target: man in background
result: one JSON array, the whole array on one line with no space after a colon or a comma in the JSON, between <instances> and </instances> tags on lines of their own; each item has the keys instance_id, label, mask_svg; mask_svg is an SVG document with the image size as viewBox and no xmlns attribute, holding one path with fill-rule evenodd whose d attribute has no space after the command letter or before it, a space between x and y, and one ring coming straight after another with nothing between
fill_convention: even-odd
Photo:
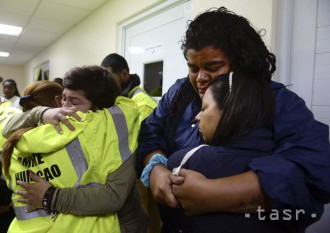
<instances>
[{"instance_id":1,"label":"man in background","mask_svg":"<svg viewBox=\"0 0 330 233\"><path fill-rule=\"evenodd\" d=\"M139 121L140 123L148 116L149 116L154 109L157 105L155 101L140 87L140 79L138 75L129 73L129 67L127 62L125 58L118 54L113 53L106 56L102 61L101 66L108 69L121 91L121 95L129 98L135 101L138 106L140 113Z\"/></svg>"},{"instance_id":2,"label":"man in background","mask_svg":"<svg viewBox=\"0 0 330 233\"><path fill-rule=\"evenodd\" d=\"M129 67L127 62L125 58L118 54L113 53L106 56L102 61L101 66L107 69L115 80L121 91L121 95L129 98L133 100L137 105L140 113L139 120L140 125L144 119L150 115L157 106L156 102L149 96L147 92L140 87L140 79L138 75L129 73ZM149 232L160 232L160 219L158 209L151 194L150 190L145 188L138 179L137 183L141 191L141 195L143 204L147 210L150 219L150 223L148 229Z\"/></svg>"}]
</instances>

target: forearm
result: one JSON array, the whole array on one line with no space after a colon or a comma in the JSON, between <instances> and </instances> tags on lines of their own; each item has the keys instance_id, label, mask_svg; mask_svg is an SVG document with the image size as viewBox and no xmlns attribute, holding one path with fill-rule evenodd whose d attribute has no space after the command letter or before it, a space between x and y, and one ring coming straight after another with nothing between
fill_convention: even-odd
<instances>
[{"instance_id":1,"label":"forearm","mask_svg":"<svg viewBox=\"0 0 330 233\"><path fill-rule=\"evenodd\" d=\"M178 186L178 189L174 189L174 193L178 197L188 214L196 214L212 212L250 213L256 212L258 206L263 209L269 209L269 202L261 188L259 180L257 176L254 172L250 171L238 175L216 179L208 179L198 173L192 173L193 176L189 175L185 176L185 180L182 187Z\"/></svg>"},{"instance_id":2,"label":"forearm","mask_svg":"<svg viewBox=\"0 0 330 233\"><path fill-rule=\"evenodd\" d=\"M147 165L149 162L152 156L156 154L161 154L165 156L163 157L166 157L164 153L160 150L155 150L149 153L144 157L143 164L144 167L147 166Z\"/></svg>"},{"instance_id":3,"label":"forearm","mask_svg":"<svg viewBox=\"0 0 330 233\"><path fill-rule=\"evenodd\" d=\"M263 209L269 209L269 202L266 196L262 190L259 180L257 176L254 172L250 171L239 175L217 179L206 179L205 182L197 183L201 187L198 187L200 194L195 194L196 196L200 195L202 199L200 205L208 211L205 212L221 212L244 213L249 213L256 212L259 206Z\"/></svg>"},{"instance_id":4,"label":"forearm","mask_svg":"<svg viewBox=\"0 0 330 233\"><path fill-rule=\"evenodd\" d=\"M32 126L36 126L39 122L44 111L48 109L50 107L45 107L39 106L41 107L36 107L29 111L28 111L14 115L7 123L4 128L3 131L2 135L6 138L7 138L14 132L22 128L30 127Z\"/></svg>"},{"instance_id":5,"label":"forearm","mask_svg":"<svg viewBox=\"0 0 330 233\"><path fill-rule=\"evenodd\" d=\"M111 212L117 212L121 209L127 198L136 180L135 165L135 156L132 156L119 168L115 172L108 174L106 184L97 186L74 188L62 188L58 190L55 201L53 203L52 209L53 209L59 212L81 215L92 215L103 214Z\"/></svg>"}]
</instances>

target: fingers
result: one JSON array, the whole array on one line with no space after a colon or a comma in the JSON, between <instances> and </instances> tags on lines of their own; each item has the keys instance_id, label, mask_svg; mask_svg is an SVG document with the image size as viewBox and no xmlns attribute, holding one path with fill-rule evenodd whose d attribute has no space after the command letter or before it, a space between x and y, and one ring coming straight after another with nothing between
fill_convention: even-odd
<instances>
[{"instance_id":1,"label":"fingers","mask_svg":"<svg viewBox=\"0 0 330 233\"><path fill-rule=\"evenodd\" d=\"M55 123L53 124L56 130L59 134L63 134L63 132L59 124L60 123Z\"/></svg>"},{"instance_id":2,"label":"fingers","mask_svg":"<svg viewBox=\"0 0 330 233\"><path fill-rule=\"evenodd\" d=\"M59 112L57 116L57 118L58 122L62 122L66 127L72 131L75 129L66 116L72 116L74 118L79 121L82 121L81 117L75 112L77 112L77 108L74 106L70 106L72 107L64 107L60 108ZM58 127L60 128L59 125Z\"/></svg>"},{"instance_id":3,"label":"fingers","mask_svg":"<svg viewBox=\"0 0 330 233\"><path fill-rule=\"evenodd\" d=\"M39 182L43 182L44 180L40 177L37 175L33 173L29 173L29 177L33 180Z\"/></svg>"},{"instance_id":4,"label":"fingers","mask_svg":"<svg viewBox=\"0 0 330 233\"><path fill-rule=\"evenodd\" d=\"M184 177L190 172L186 169L181 169L179 172L179 176Z\"/></svg>"},{"instance_id":5,"label":"fingers","mask_svg":"<svg viewBox=\"0 0 330 233\"><path fill-rule=\"evenodd\" d=\"M184 177L174 175L170 175L170 179L172 184L178 185L183 184L184 180Z\"/></svg>"},{"instance_id":6,"label":"fingers","mask_svg":"<svg viewBox=\"0 0 330 233\"><path fill-rule=\"evenodd\" d=\"M177 185L172 185L172 191L175 196L176 196L179 190L179 186Z\"/></svg>"},{"instance_id":7,"label":"fingers","mask_svg":"<svg viewBox=\"0 0 330 233\"><path fill-rule=\"evenodd\" d=\"M81 117L75 112L74 112L70 115L73 117L77 120L80 121L82 121Z\"/></svg>"},{"instance_id":8,"label":"fingers","mask_svg":"<svg viewBox=\"0 0 330 233\"><path fill-rule=\"evenodd\" d=\"M25 189L27 189L31 186L30 185L29 183L18 180L17 183L18 185ZM24 192L22 191L16 191L19 192ZM21 195L23 194L18 194Z\"/></svg>"},{"instance_id":9,"label":"fingers","mask_svg":"<svg viewBox=\"0 0 330 233\"><path fill-rule=\"evenodd\" d=\"M17 200L17 201L24 204L28 204L28 193L27 191L19 190L14 193L21 196L22 197Z\"/></svg>"},{"instance_id":10,"label":"fingers","mask_svg":"<svg viewBox=\"0 0 330 233\"><path fill-rule=\"evenodd\" d=\"M21 196L25 199L27 196L27 191L21 190L19 190L15 192L17 194Z\"/></svg>"},{"instance_id":11,"label":"fingers","mask_svg":"<svg viewBox=\"0 0 330 233\"><path fill-rule=\"evenodd\" d=\"M30 202L29 198L28 193L27 191L19 190L15 192L17 194L23 197L24 198L19 198L17 201L21 203L26 204L27 206L26 213L31 212L37 209L37 208L30 204Z\"/></svg>"},{"instance_id":12,"label":"fingers","mask_svg":"<svg viewBox=\"0 0 330 233\"><path fill-rule=\"evenodd\" d=\"M71 116L79 121L83 121L82 120L77 113L76 114L77 109L74 105L70 107L66 107L58 108L48 109L43 113L42 118L43 123L49 123L53 125L59 134L62 134L63 132L62 128L60 126L60 122L62 122L68 129L72 131L75 129L66 116Z\"/></svg>"},{"instance_id":13,"label":"fingers","mask_svg":"<svg viewBox=\"0 0 330 233\"><path fill-rule=\"evenodd\" d=\"M14 193L21 196L22 197L18 199L18 202L25 204L28 204L28 191L24 190L18 190ZM19 181L17 181L17 184L21 186L22 187L26 188L28 187L27 183Z\"/></svg>"},{"instance_id":14,"label":"fingers","mask_svg":"<svg viewBox=\"0 0 330 233\"><path fill-rule=\"evenodd\" d=\"M167 189L165 193L163 194L165 194L164 199L165 197L165 201L169 207L174 208L178 205L178 203L175 197L172 192L172 189Z\"/></svg>"},{"instance_id":15,"label":"fingers","mask_svg":"<svg viewBox=\"0 0 330 233\"><path fill-rule=\"evenodd\" d=\"M59 118L59 122L60 120L66 127L72 131L75 129L73 126L65 116L61 115Z\"/></svg>"}]
</instances>

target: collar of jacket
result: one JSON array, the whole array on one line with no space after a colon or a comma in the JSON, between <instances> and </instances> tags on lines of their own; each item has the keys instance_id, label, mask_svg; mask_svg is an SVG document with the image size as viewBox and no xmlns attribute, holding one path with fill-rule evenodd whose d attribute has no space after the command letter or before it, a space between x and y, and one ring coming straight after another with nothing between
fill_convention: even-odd
<instances>
[{"instance_id":1,"label":"collar of jacket","mask_svg":"<svg viewBox=\"0 0 330 233\"><path fill-rule=\"evenodd\" d=\"M130 74L129 77L130 77L130 81L126 88L122 91L120 95L123 96L128 97L128 95L129 91L136 87L137 86L139 86L141 82L140 83L140 79L138 75L136 74Z\"/></svg>"}]
</instances>

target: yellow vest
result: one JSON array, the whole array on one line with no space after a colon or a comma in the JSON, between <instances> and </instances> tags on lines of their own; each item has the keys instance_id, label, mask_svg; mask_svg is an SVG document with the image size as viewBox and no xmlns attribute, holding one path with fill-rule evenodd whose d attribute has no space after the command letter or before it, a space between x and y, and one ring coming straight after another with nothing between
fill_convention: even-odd
<instances>
[{"instance_id":1,"label":"yellow vest","mask_svg":"<svg viewBox=\"0 0 330 233\"><path fill-rule=\"evenodd\" d=\"M2 135L3 128L9 120L13 116L18 113L21 113L22 111L20 109L12 107L10 102L5 102L0 105L0 154L2 154L2 147L6 140Z\"/></svg>"},{"instance_id":2,"label":"yellow vest","mask_svg":"<svg viewBox=\"0 0 330 233\"><path fill-rule=\"evenodd\" d=\"M15 191L21 188L15 184L17 180L31 182L27 174L32 171L50 182L54 187L78 187L105 184L108 173L114 172L120 165L134 153L137 147L137 140L139 125L138 118L139 114L135 102L125 97L117 97L114 107L85 114L79 113L84 122L79 122L72 118L69 118L76 130L71 131L62 125L63 134L59 135L52 125L43 125L25 133L16 145L11 161L10 172L10 177L7 181L8 186ZM31 233L52 232L64 232L73 233L90 232L101 233L105 232L114 233L120 232L119 223L116 213L110 213L105 215L89 216L79 216L60 213L54 216L49 215L46 211L40 210L25 214L26 206L16 200L20 197L14 194L12 198L16 217L7 232L27 232ZM85 206L89 203L80 203Z\"/></svg>"},{"instance_id":3,"label":"yellow vest","mask_svg":"<svg viewBox=\"0 0 330 233\"><path fill-rule=\"evenodd\" d=\"M17 108L11 107L11 103L9 102L5 102L0 105L0 121L1 129L2 129L6 122L15 114L23 112L21 110Z\"/></svg>"},{"instance_id":4,"label":"yellow vest","mask_svg":"<svg viewBox=\"0 0 330 233\"><path fill-rule=\"evenodd\" d=\"M140 87L138 86L129 91L128 96L130 98L135 101L139 109L140 114L139 119L140 124L144 119L150 115L157 106L157 103Z\"/></svg>"}]
</instances>

